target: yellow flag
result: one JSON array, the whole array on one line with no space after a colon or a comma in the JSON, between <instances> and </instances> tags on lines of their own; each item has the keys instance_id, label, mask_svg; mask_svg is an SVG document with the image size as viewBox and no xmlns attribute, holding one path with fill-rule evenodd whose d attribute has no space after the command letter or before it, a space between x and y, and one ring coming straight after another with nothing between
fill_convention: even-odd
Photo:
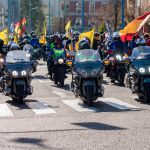
<instances>
[{"instance_id":1,"label":"yellow flag","mask_svg":"<svg viewBox=\"0 0 150 150\"><path fill-rule=\"evenodd\" d=\"M75 45L75 48L77 52L79 49L79 40Z\"/></svg>"},{"instance_id":2,"label":"yellow flag","mask_svg":"<svg viewBox=\"0 0 150 150\"><path fill-rule=\"evenodd\" d=\"M85 39L85 37L89 39L91 44L90 44L92 49L93 45L93 42L94 38L95 28L94 28L90 31L81 33L79 37L79 41L81 41L84 37ZM79 48L79 42L77 42L76 45L76 50L80 49Z\"/></svg>"},{"instance_id":3,"label":"yellow flag","mask_svg":"<svg viewBox=\"0 0 150 150\"><path fill-rule=\"evenodd\" d=\"M40 39L39 38L39 43L44 44L46 44L46 23L44 23L44 33Z\"/></svg>"},{"instance_id":4,"label":"yellow flag","mask_svg":"<svg viewBox=\"0 0 150 150\"><path fill-rule=\"evenodd\" d=\"M18 44L18 38L16 34L14 36L14 42Z\"/></svg>"},{"instance_id":5,"label":"yellow flag","mask_svg":"<svg viewBox=\"0 0 150 150\"><path fill-rule=\"evenodd\" d=\"M65 27L66 33L69 32L69 31L71 27L71 20L69 21L68 22Z\"/></svg>"},{"instance_id":6,"label":"yellow flag","mask_svg":"<svg viewBox=\"0 0 150 150\"><path fill-rule=\"evenodd\" d=\"M95 28L91 29L93 30L86 32L82 32L84 33L80 34L79 39L79 41L86 37L90 40L91 44L91 48L93 46L93 42L94 38Z\"/></svg>"},{"instance_id":7,"label":"yellow flag","mask_svg":"<svg viewBox=\"0 0 150 150\"><path fill-rule=\"evenodd\" d=\"M4 42L5 45L9 44L8 43L8 29L6 29L0 32L0 37Z\"/></svg>"}]
</instances>

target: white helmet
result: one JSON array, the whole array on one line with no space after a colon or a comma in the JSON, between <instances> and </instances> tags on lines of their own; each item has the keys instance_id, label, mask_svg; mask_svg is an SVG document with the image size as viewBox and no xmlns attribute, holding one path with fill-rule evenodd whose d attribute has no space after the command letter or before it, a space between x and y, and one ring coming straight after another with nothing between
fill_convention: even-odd
<instances>
[{"instance_id":1,"label":"white helmet","mask_svg":"<svg viewBox=\"0 0 150 150\"><path fill-rule=\"evenodd\" d=\"M142 37L138 39L137 38L136 45L139 46L144 46L146 43L145 39Z\"/></svg>"}]
</instances>

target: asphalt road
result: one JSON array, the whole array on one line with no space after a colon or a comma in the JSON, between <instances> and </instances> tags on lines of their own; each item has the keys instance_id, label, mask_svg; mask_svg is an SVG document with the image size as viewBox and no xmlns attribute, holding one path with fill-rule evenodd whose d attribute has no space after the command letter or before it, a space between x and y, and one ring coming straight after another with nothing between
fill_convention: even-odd
<instances>
[{"instance_id":1,"label":"asphalt road","mask_svg":"<svg viewBox=\"0 0 150 150\"><path fill-rule=\"evenodd\" d=\"M65 82L65 88L63 89L57 87L44 75L47 73L45 64L41 62L38 67L38 71L34 74L32 83L34 90L33 95L26 98L25 103L21 105L12 103L11 99L0 93L0 150L43 150L41 149L54 150L150 150L150 105L140 103L135 100L136 96L132 94L130 90L124 87L120 87L109 83L108 78L104 77L104 82L105 92L104 97L95 102L92 108L85 107L80 100L75 98L73 94L70 90L70 74Z\"/></svg>"}]
</instances>

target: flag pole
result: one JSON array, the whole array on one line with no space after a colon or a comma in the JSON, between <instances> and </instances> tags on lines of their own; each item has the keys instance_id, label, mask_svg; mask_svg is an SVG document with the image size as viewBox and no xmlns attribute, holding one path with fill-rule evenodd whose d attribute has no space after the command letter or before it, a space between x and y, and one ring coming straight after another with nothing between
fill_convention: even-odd
<instances>
[{"instance_id":1,"label":"flag pole","mask_svg":"<svg viewBox=\"0 0 150 150\"><path fill-rule=\"evenodd\" d=\"M84 0L82 0L82 32L84 32L84 12L85 14L84 5Z\"/></svg>"},{"instance_id":2,"label":"flag pole","mask_svg":"<svg viewBox=\"0 0 150 150\"><path fill-rule=\"evenodd\" d=\"M122 30L124 28L125 24L124 19L125 21L124 10L125 6L125 2L126 1L122 0Z\"/></svg>"}]
</instances>

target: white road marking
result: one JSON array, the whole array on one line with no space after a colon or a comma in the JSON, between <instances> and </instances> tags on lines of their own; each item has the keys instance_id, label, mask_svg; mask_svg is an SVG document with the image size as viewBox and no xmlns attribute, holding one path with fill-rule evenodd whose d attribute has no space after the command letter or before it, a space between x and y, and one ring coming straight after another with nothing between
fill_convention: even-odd
<instances>
[{"instance_id":1,"label":"white road marking","mask_svg":"<svg viewBox=\"0 0 150 150\"><path fill-rule=\"evenodd\" d=\"M46 65L41 65L37 66L37 68L46 68L48 66Z\"/></svg>"},{"instance_id":2,"label":"white road marking","mask_svg":"<svg viewBox=\"0 0 150 150\"><path fill-rule=\"evenodd\" d=\"M134 95L136 96L132 96L133 99L138 99L138 96Z\"/></svg>"},{"instance_id":3,"label":"white road marking","mask_svg":"<svg viewBox=\"0 0 150 150\"><path fill-rule=\"evenodd\" d=\"M52 92L57 95L61 97L66 97L66 94L63 92L53 90Z\"/></svg>"},{"instance_id":4,"label":"white road marking","mask_svg":"<svg viewBox=\"0 0 150 150\"><path fill-rule=\"evenodd\" d=\"M27 105L35 114L39 115L42 114L40 115L45 114L49 114L56 113L56 111L55 111L51 108L48 106L49 105L44 102L38 101L40 102L28 102L26 103Z\"/></svg>"},{"instance_id":5,"label":"white road marking","mask_svg":"<svg viewBox=\"0 0 150 150\"><path fill-rule=\"evenodd\" d=\"M42 83L45 82L40 79L36 77L32 77Z\"/></svg>"},{"instance_id":6,"label":"white road marking","mask_svg":"<svg viewBox=\"0 0 150 150\"><path fill-rule=\"evenodd\" d=\"M112 106L121 110L136 110L141 108L138 107L125 102L119 100L115 98L99 98L99 101L101 101L107 104Z\"/></svg>"},{"instance_id":7,"label":"white road marking","mask_svg":"<svg viewBox=\"0 0 150 150\"><path fill-rule=\"evenodd\" d=\"M0 117L6 117L13 116L13 114L7 105L8 104L0 104Z\"/></svg>"},{"instance_id":8,"label":"white road marking","mask_svg":"<svg viewBox=\"0 0 150 150\"><path fill-rule=\"evenodd\" d=\"M78 100L63 100L62 102L72 108L79 112L98 112L98 109L93 107L88 107L87 105L83 104L83 102L82 101L77 99Z\"/></svg>"},{"instance_id":9,"label":"white road marking","mask_svg":"<svg viewBox=\"0 0 150 150\"><path fill-rule=\"evenodd\" d=\"M40 83L51 83L52 81L51 80L47 78L47 80L45 79L42 80L37 77L33 77L33 81L32 79L33 84L37 79Z\"/></svg>"}]
</instances>

